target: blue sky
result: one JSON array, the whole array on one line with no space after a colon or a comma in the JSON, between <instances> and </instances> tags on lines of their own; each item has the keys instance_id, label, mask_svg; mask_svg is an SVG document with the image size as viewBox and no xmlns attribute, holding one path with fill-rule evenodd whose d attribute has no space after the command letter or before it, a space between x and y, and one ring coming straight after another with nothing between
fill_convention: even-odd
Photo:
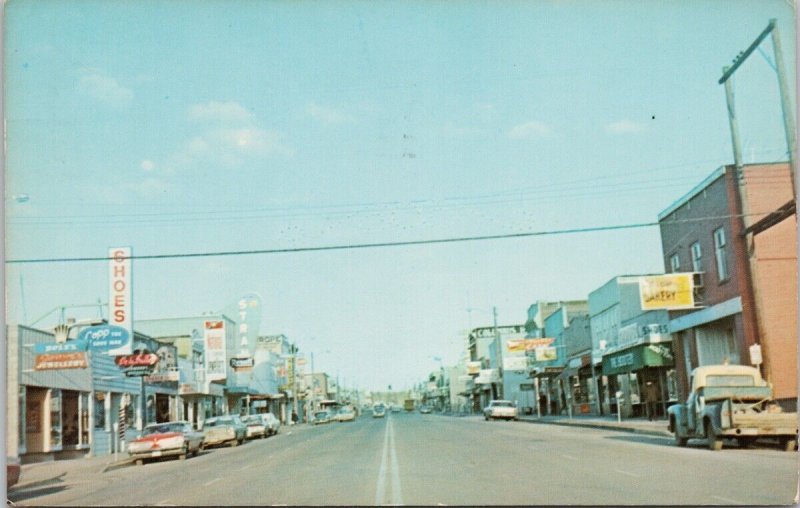
<instances>
[{"instance_id":1,"label":"blue sky","mask_svg":"<svg viewBox=\"0 0 800 508\"><path fill-rule=\"evenodd\" d=\"M288 248L488 235L648 222L720 165L733 162L720 71L776 17L783 42L784 58L795 90L794 9L787 1L636 2L632 1L452 2L81 1L11 0L5 9L6 259L104 256L109 246L130 245L138 255ZM431 357L457 360L466 328L491 324L491 308L496 305L501 324L523 323L527 307L536 300L581 299L615 275L663 271L657 227L599 233L395 248L249 256L134 261L134 319L192 315L226 307L251 291L263 297L261 333L284 333L315 355L317 365L353 384L379 389L410 385L439 364ZM6 265L8 323L31 322L55 306L107 300L107 267L101 262ZM736 73L735 87L746 161L785 160L785 149L771 43L767 40Z\"/></svg>"}]
</instances>

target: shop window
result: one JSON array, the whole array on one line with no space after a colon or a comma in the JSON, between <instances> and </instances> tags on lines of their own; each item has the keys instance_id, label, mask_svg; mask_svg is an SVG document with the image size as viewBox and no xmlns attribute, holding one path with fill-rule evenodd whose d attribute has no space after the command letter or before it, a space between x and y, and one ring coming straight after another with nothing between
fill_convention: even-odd
<instances>
[{"instance_id":1,"label":"shop window","mask_svg":"<svg viewBox=\"0 0 800 508\"><path fill-rule=\"evenodd\" d=\"M106 418L105 403L106 396L105 392L95 392L94 409L94 425L96 429L105 429L106 422Z\"/></svg>"},{"instance_id":2,"label":"shop window","mask_svg":"<svg viewBox=\"0 0 800 508\"><path fill-rule=\"evenodd\" d=\"M729 278L727 255L727 244L724 228L718 228L714 233L715 252L718 278L721 283Z\"/></svg>"},{"instance_id":3,"label":"shop window","mask_svg":"<svg viewBox=\"0 0 800 508\"><path fill-rule=\"evenodd\" d=\"M680 271L680 259L678 253L674 254L670 257L670 263L671 271L672 273L676 273Z\"/></svg>"},{"instance_id":4,"label":"shop window","mask_svg":"<svg viewBox=\"0 0 800 508\"><path fill-rule=\"evenodd\" d=\"M61 390L52 388L50 396L50 403L49 407L50 415L50 449L60 449L62 445L62 403Z\"/></svg>"},{"instance_id":5,"label":"shop window","mask_svg":"<svg viewBox=\"0 0 800 508\"><path fill-rule=\"evenodd\" d=\"M641 402L641 398L639 386L638 381L638 377L636 373L628 373L629 379L630 390L631 404L638 404Z\"/></svg>"},{"instance_id":6,"label":"shop window","mask_svg":"<svg viewBox=\"0 0 800 508\"><path fill-rule=\"evenodd\" d=\"M80 393L80 444L84 445L89 444L89 393Z\"/></svg>"},{"instance_id":7,"label":"shop window","mask_svg":"<svg viewBox=\"0 0 800 508\"><path fill-rule=\"evenodd\" d=\"M670 401L678 401L677 376L677 372L673 369L669 369L666 374L666 384L668 399Z\"/></svg>"},{"instance_id":8,"label":"shop window","mask_svg":"<svg viewBox=\"0 0 800 508\"><path fill-rule=\"evenodd\" d=\"M24 386L19 386L19 406L18 439L19 453L23 453L26 449L26 430L25 426L27 409L26 411L26 398L27 388Z\"/></svg>"}]
</instances>

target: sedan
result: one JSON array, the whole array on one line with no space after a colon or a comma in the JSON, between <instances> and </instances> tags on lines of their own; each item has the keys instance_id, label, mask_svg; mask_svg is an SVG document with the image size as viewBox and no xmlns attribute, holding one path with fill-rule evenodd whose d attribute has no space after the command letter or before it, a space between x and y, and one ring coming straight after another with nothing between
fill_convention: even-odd
<instances>
[{"instance_id":1,"label":"sedan","mask_svg":"<svg viewBox=\"0 0 800 508\"><path fill-rule=\"evenodd\" d=\"M492 400L484 409L484 416L487 421L493 419L504 418L502 419L517 420L518 418L518 413L516 405L514 402L506 400Z\"/></svg>"},{"instance_id":2,"label":"sedan","mask_svg":"<svg viewBox=\"0 0 800 508\"><path fill-rule=\"evenodd\" d=\"M419 411L422 414L429 414L431 413L431 409L429 406L423 405L424 406L420 406Z\"/></svg>"},{"instance_id":3,"label":"sedan","mask_svg":"<svg viewBox=\"0 0 800 508\"><path fill-rule=\"evenodd\" d=\"M348 407L346 407L339 410L334 419L339 422L351 421L355 421L355 414L353 410Z\"/></svg>"},{"instance_id":4,"label":"sedan","mask_svg":"<svg viewBox=\"0 0 800 508\"><path fill-rule=\"evenodd\" d=\"M262 419L259 415L250 415L242 418L243 423L246 425L246 439L265 438L267 434L267 430Z\"/></svg>"},{"instance_id":5,"label":"sedan","mask_svg":"<svg viewBox=\"0 0 800 508\"><path fill-rule=\"evenodd\" d=\"M264 423L267 430L267 435L274 435L279 433L281 422L271 413L263 413L259 415Z\"/></svg>"},{"instance_id":6,"label":"sedan","mask_svg":"<svg viewBox=\"0 0 800 508\"><path fill-rule=\"evenodd\" d=\"M204 445L204 435L200 432L194 430L191 423L184 421L171 422L146 425L140 437L131 442L128 448L129 456L134 459L137 465L142 465L145 459L153 459L171 456L176 456L183 461L190 452L195 457Z\"/></svg>"},{"instance_id":7,"label":"sedan","mask_svg":"<svg viewBox=\"0 0 800 508\"><path fill-rule=\"evenodd\" d=\"M327 411L319 411L314 413L313 418L313 422L315 425L320 424L331 423L331 414Z\"/></svg>"},{"instance_id":8,"label":"sedan","mask_svg":"<svg viewBox=\"0 0 800 508\"><path fill-rule=\"evenodd\" d=\"M243 443L246 438L246 427L242 422L238 415L230 415L210 418L205 421L204 426L205 446L210 446L222 444L230 444L230 446L236 446Z\"/></svg>"}]
</instances>

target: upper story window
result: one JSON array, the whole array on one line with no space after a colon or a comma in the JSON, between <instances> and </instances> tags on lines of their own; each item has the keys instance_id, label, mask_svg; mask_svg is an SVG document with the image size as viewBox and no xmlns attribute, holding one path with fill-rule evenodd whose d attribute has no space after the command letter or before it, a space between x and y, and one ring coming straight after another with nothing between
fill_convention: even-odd
<instances>
[{"instance_id":1,"label":"upper story window","mask_svg":"<svg viewBox=\"0 0 800 508\"><path fill-rule=\"evenodd\" d=\"M702 252L701 247L699 242L695 242L691 245L692 267L694 272L703 272L702 259Z\"/></svg>"},{"instance_id":2,"label":"upper story window","mask_svg":"<svg viewBox=\"0 0 800 508\"><path fill-rule=\"evenodd\" d=\"M718 278L720 282L729 279L728 263L727 256L727 244L724 228L720 228L714 231L714 240L716 261Z\"/></svg>"},{"instance_id":3,"label":"upper story window","mask_svg":"<svg viewBox=\"0 0 800 508\"><path fill-rule=\"evenodd\" d=\"M676 273L680 271L680 260L678 254L676 253L677 254L673 254L670 258L670 265L671 271L672 273Z\"/></svg>"}]
</instances>

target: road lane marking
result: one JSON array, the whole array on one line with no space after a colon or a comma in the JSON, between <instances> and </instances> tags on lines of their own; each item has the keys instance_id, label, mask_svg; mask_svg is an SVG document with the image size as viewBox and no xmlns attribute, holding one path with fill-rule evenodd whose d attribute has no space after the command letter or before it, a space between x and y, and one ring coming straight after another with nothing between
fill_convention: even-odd
<instances>
[{"instance_id":1,"label":"road lane marking","mask_svg":"<svg viewBox=\"0 0 800 508\"><path fill-rule=\"evenodd\" d=\"M214 483L221 480L221 478L216 478L204 484L205 487L209 486Z\"/></svg>"},{"instance_id":2,"label":"road lane marking","mask_svg":"<svg viewBox=\"0 0 800 508\"><path fill-rule=\"evenodd\" d=\"M399 505L403 505L400 482L399 467L396 454L395 437L392 420L389 421L390 431L390 451L392 475L392 504Z\"/></svg>"},{"instance_id":3,"label":"road lane marking","mask_svg":"<svg viewBox=\"0 0 800 508\"><path fill-rule=\"evenodd\" d=\"M616 469L615 472L638 478L642 477L641 476L641 475L625 471Z\"/></svg>"},{"instance_id":4,"label":"road lane marking","mask_svg":"<svg viewBox=\"0 0 800 508\"><path fill-rule=\"evenodd\" d=\"M383 504L385 498L386 480L386 472L388 461L389 428L387 423L385 432L381 463L378 476L376 492L375 506Z\"/></svg>"},{"instance_id":5,"label":"road lane marking","mask_svg":"<svg viewBox=\"0 0 800 508\"><path fill-rule=\"evenodd\" d=\"M726 503L733 504L741 504L740 502L727 498L720 496L712 495L711 497L722 501Z\"/></svg>"}]
</instances>

